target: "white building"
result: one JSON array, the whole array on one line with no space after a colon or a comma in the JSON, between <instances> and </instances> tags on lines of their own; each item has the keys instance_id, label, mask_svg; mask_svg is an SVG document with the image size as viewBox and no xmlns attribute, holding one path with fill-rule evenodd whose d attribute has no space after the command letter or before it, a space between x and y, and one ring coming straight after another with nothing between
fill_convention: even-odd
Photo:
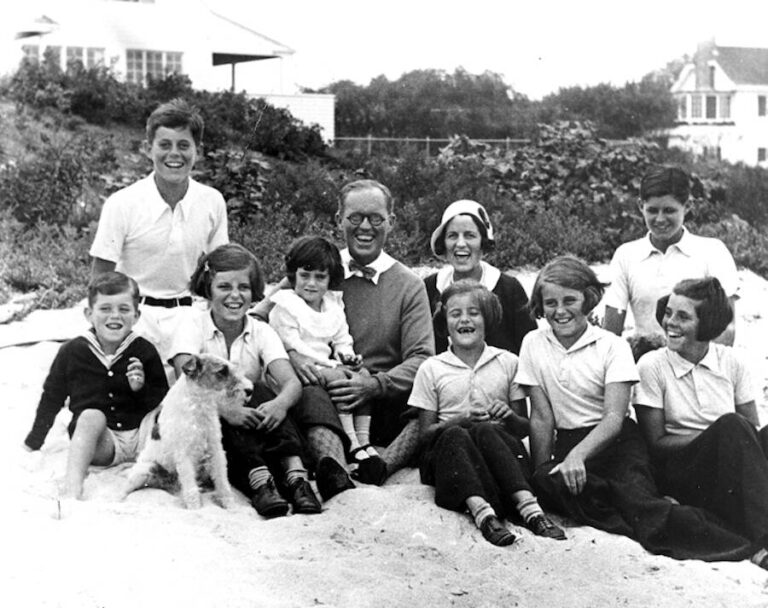
<instances>
[{"instance_id":1,"label":"white building","mask_svg":"<svg viewBox=\"0 0 768 608\"><path fill-rule=\"evenodd\" d=\"M746 164L768 166L768 49L717 46L713 40L700 44L692 60L685 66L671 89L678 104L678 119L675 127L670 132L670 145L686 149L698 154Z\"/></svg>"},{"instance_id":2,"label":"white building","mask_svg":"<svg viewBox=\"0 0 768 608\"><path fill-rule=\"evenodd\" d=\"M63 68L74 59L89 67L100 64L111 67L118 76L129 82L145 84L150 77L161 78L172 72L187 74L196 89L245 91L255 97L263 97L275 106L288 108L294 116L308 124L319 123L326 139L334 139L334 95L303 95L284 87L284 73L290 70L291 48L212 10L204 0L30 0L3 10L3 33L9 42L2 51L4 72L13 70L24 56L38 61L46 51L55 55ZM258 62L259 70L249 70L248 78L238 78L238 64Z\"/></svg>"}]
</instances>

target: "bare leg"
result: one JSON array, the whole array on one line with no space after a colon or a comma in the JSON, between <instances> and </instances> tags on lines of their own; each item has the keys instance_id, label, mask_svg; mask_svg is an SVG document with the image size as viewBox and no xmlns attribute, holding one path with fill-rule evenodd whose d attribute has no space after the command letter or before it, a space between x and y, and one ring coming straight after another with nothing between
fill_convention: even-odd
<instances>
[{"instance_id":1,"label":"bare leg","mask_svg":"<svg viewBox=\"0 0 768 608\"><path fill-rule=\"evenodd\" d=\"M309 429L307 435L308 446L316 462L325 457L329 457L336 461L341 466L346 468L346 459L342 442L340 438L332 431L326 427L318 426L314 426Z\"/></svg>"},{"instance_id":2,"label":"bare leg","mask_svg":"<svg viewBox=\"0 0 768 608\"><path fill-rule=\"evenodd\" d=\"M72 437L68 456L64 486L62 492L63 497L82 499L83 486L89 465L107 465L111 463L114 457L115 448L110 435L107 431L106 418L102 411L89 409L84 411L79 417Z\"/></svg>"}]
</instances>

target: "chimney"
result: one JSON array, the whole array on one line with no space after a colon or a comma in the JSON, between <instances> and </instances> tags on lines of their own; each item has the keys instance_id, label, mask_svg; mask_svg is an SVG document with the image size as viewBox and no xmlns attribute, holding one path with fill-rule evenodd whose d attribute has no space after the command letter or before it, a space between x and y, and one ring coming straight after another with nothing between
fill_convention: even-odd
<instances>
[{"instance_id":1,"label":"chimney","mask_svg":"<svg viewBox=\"0 0 768 608\"><path fill-rule=\"evenodd\" d=\"M696 53L694 56L696 84L696 90L711 89L710 83L708 62L715 57L716 42L713 36L708 39L703 41L698 44Z\"/></svg>"}]
</instances>

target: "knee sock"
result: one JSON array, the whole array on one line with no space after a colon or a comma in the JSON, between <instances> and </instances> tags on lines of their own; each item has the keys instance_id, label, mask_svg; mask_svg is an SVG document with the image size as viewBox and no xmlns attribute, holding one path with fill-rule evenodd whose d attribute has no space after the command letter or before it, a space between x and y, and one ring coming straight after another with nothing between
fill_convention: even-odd
<instances>
[{"instance_id":1,"label":"knee sock","mask_svg":"<svg viewBox=\"0 0 768 608\"><path fill-rule=\"evenodd\" d=\"M281 459L281 463L282 467L285 472L285 484L290 487L298 480L307 480L307 471L304 467L299 455L294 456L286 456Z\"/></svg>"},{"instance_id":2,"label":"knee sock","mask_svg":"<svg viewBox=\"0 0 768 608\"><path fill-rule=\"evenodd\" d=\"M336 461L341 466L346 468L346 457L344 451L344 447L340 438L335 432L324 426L314 426L308 430L307 435L309 449L315 461L315 463L324 457L329 457Z\"/></svg>"},{"instance_id":3,"label":"knee sock","mask_svg":"<svg viewBox=\"0 0 768 608\"><path fill-rule=\"evenodd\" d=\"M768 550L763 548L754 554L750 559L751 562L755 564L764 569L768 570Z\"/></svg>"},{"instance_id":4,"label":"knee sock","mask_svg":"<svg viewBox=\"0 0 768 608\"><path fill-rule=\"evenodd\" d=\"M355 418L353 414L349 413L339 413L338 416L345 434L349 437L350 443L350 451L362 446L361 445L355 427ZM366 457L366 452L362 451L355 455L358 460Z\"/></svg>"},{"instance_id":5,"label":"knee sock","mask_svg":"<svg viewBox=\"0 0 768 608\"><path fill-rule=\"evenodd\" d=\"M370 444L370 435L371 415L356 415L354 418L354 423L357 439L361 446L368 446L366 451L369 456L378 456L378 452Z\"/></svg>"},{"instance_id":6,"label":"knee sock","mask_svg":"<svg viewBox=\"0 0 768 608\"><path fill-rule=\"evenodd\" d=\"M513 497L516 502L516 508L525 522L529 522L532 517L544 514L535 496L529 490L521 490L513 494Z\"/></svg>"},{"instance_id":7,"label":"knee sock","mask_svg":"<svg viewBox=\"0 0 768 608\"><path fill-rule=\"evenodd\" d=\"M266 466L263 466L252 469L248 474L249 484L252 490L256 490L267 483L272 480L272 476L269 470Z\"/></svg>"},{"instance_id":8,"label":"knee sock","mask_svg":"<svg viewBox=\"0 0 768 608\"><path fill-rule=\"evenodd\" d=\"M396 471L401 469L409 465L417 450L419 442L419 425L417 419L411 419L400 433L384 452L383 457L387 466L387 470L390 475Z\"/></svg>"},{"instance_id":9,"label":"knee sock","mask_svg":"<svg viewBox=\"0 0 768 608\"><path fill-rule=\"evenodd\" d=\"M465 501L472 517L474 520L477 527L480 528L483 522L487 517L496 515L495 511L485 499L479 496L470 496Z\"/></svg>"}]
</instances>

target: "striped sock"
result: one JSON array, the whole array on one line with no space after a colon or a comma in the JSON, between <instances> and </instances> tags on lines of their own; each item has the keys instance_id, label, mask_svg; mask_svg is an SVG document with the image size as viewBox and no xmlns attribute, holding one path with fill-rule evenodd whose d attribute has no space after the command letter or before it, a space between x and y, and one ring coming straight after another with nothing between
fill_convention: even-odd
<instances>
[{"instance_id":1,"label":"striped sock","mask_svg":"<svg viewBox=\"0 0 768 608\"><path fill-rule=\"evenodd\" d=\"M483 498L479 496L471 496L466 499L466 503L471 515L473 517L477 527L479 528L484 520L488 517L496 514L491 505Z\"/></svg>"},{"instance_id":2,"label":"striped sock","mask_svg":"<svg viewBox=\"0 0 768 608\"><path fill-rule=\"evenodd\" d=\"M256 490L273 478L269 470L266 466L262 466L253 469L248 473L249 484L252 490Z\"/></svg>"},{"instance_id":3,"label":"striped sock","mask_svg":"<svg viewBox=\"0 0 768 608\"><path fill-rule=\"evenodd\" d=\"M537 515L544 515L543 511L534 495L528 491L515 492L515 497L518 501L516 507L525 522L528 522L533 517Z\"/></svg>"}]
</instances>

